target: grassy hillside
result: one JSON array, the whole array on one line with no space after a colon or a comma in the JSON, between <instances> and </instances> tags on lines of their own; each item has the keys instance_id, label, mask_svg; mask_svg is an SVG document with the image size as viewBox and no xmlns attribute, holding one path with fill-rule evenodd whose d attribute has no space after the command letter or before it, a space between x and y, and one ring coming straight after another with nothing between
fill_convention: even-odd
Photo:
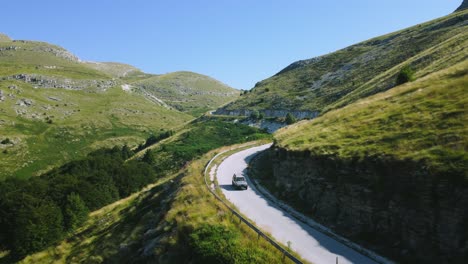
<instances>
[{"instance_id":1,"label":"grassy hillside","mask_svg":"<svg viewBox=\"0 0 468 264\"><path fill-rule=\"evenodd\" d=\"M169 129L179 125L191 119L188 115L159 106L138 95L130 95L119 87L113 87L104 92L74 91L59 89L34 89L30 85L19 82L0 81L0 89L3 93L5 98L0 104L1 117L0 122L0 142L9 138L10 144L0 144L1 155L0 164L2 168L0 172L0 179L11 176L18 177L29 177L38 174L42 171L61 164L65 161L78 158L95 149L100 147L126 143L133 145L140 143L152 133L156 133L163 129ZM15 87L13 90L7 87Z\"/></svg>"},{"instance_id":2,"label":"grassy hillside","mask_svg":"<svg viewBox=\"0 0 468 264\"><path fill-rule=\"evenodd\" d=\"M318 111L322 112L341 107L365 97L394 87L397 74L406 64L416 71L415 77L420 78L459 62L467 60L468 36L468 9L441 18L406 29L366 41L326 55L293 63L272 77L257 83L250 93L243 95L240 99L225 107L228 110L251 109L277 109Z\"/></svg>"},{"instance_id":3,"label":"grassy hillside","mask_svg":"<svg viewBox=\"0 0 468 264\"><path fill-rule=\"evenodd\" d=\"M181 125L205 111L216 108L235 98L239 92L211 78L194 73L182 72L157 76L144 73L129 64L106 62L102 63L81 61L77 56L58 46L35 41L12 40L5 35L0 36L0 140L6 143L0 145L0 180L9 177L31 177L70 160L82 157L96 148L124 143L135 145L141 142L151 134L157 134L161 130L169 130Z\"/></svg>"},{"instance_id":4,"label":"grassy hillside","mask_svg":"<svg viewBox=\"0 0 468 264\"><path fill-rule=\"evenodd\" d=\"M262 239L258 240L257 236L245 225L239 225L238 220L223 207L206 188L202 177L203 167L215 153L205 154L210 150L223 145L264 138L269 139L270 135L245 125L208 121L189 124L184 131L159 144L153 152L154 163L144 159L144 163L151 164L159 176L152 185L138 193L92 213L84 226L68 234L65 240L43 251L25 258L22 263L98 263L102 262L119 263L137 262L142 263L187 263L193 261L197 263L258 263L262 262L281 263L282 255ZM66 193L75 192L86 198L87 193L77 188L74 178L68 174L79 174L86 181L89 176L83 175L83 170L69 169L81 162L73 162L54 172L69 171L58 180L62 183L59 189ZM10 263L14 257L6 251L0 254L0 263ZM105 174L106 165L100 160L101 174ZM33 189L24 188L33 195L40 193ZM115 166L109 166L111 171L115 172ZM71 177L70 181L63 181L67 177ZM199 158L190 164L186 162ZM113 178L117 173L110 173ZM14 184L18 181L9 180Z\"/></svg>"},{"instance_id":5,"label":"grassy hillside","mask_svg":"<svg viewBox=\"0 0 468 264\"><path fill-rule=\"evenodd\" d=\"M85 64L90 67L99 71L104 72L112 76L117 77L124 77L138 75L144 75L144 73L139 69L133 66L127 64L111 62L86 62Z\"/></svg>"},{"instance_id":6,"label":"grassy hillside","mask_svg":"<svg viewBox=\"0 0 468 264\"><path fill-rule=\"evenodd\" d=\"M244 225L238 225L238 220L230 215L226 210L208 191L201 180L201 171L211 155L202 158L181 171L177 174L166 177L143 191L92 213L87 223L74 234L70 234L65 240L41 252L26 257L21 263L99 263L103 262L120 263L191 263L221 263L290 263L283 260L278 251L261 239L257 241L256 235ZM205 231L208 226L213 232L205 232L204 242L190 238ZM213 250L205 252L206 256L199 254L203 246L211 246Z\"/></svg>"},{"instance_id":7,"label":"grassy hillside","mask_svg":"<svg viewBox=\"0 0 468 264\"><path fill-rule=\"evenodd\" d=\"M447 69L427 76L416 81L402 85L389 91L364 99L341 109L332 111L312 121L304 121L281 130L276 135L276 145L291 150L308 150L315 155L330 155L343 159L360 158L385 155L395 157L399 159L423 160L434 169L442 171L457 171L460 175L466 174L468 161L468 112L466 107L468 103L468 62L465 61Z\"/></svg>"},{"instance_id":8,"label":"grassy hillside","mask_svg":"<svg viewBox=\"0 0 468 264\"><path fill-rule=\"evenodd\" d=\"M25 41L13 41L6 39L0 45L0 141L5 143L0 145L0 180L9 177L31 177L69 160L78 158L95 149L105 146L128 143L135 145L143 141L149 134L158 132L162 129L170 129L192 119L189 115L163 107L149 100L140 94L124 91L120 85L125 82L112 77L111 72L101 71L81 62L77 57L60 47L41 42Z\"/></svg>"},{"instance_id":9,"label":"grassy hillside","mask_svg":"<svg viewBox=\"0 0 468 264\"><path fill-rule=\"evenodd\" d=\"M197 116L207 111L222 105L239 97L239 91L232 88L218 81L206 76L190 72L175 72L172 73L156 76L140 81L132 83L133 86L139 87L149 94L158 98L170 106L178 110Z\"/></svg>"}]
</instances>

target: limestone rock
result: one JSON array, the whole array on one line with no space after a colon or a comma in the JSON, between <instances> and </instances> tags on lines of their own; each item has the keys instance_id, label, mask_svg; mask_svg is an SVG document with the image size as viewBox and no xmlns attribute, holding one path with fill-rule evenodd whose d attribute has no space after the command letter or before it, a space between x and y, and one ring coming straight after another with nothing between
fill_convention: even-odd
<instances>
[{"instance_id":1,"label":"limestone rock","mask_svg":"<svg viewBox=\"0 0 468 264\"><path fill-rule=\"evenodd\" d=\"M273 177L279 190L276 195L281 199L299 204L301 208L318 222L333 229L337 233L363 245L368 248L397 261L412 263L455 263L468 254L468 240L466 233L468 214L468 182L458 183L447 175L439 174L432 171L420 161L398 160L391 157L367 157L362 160L341 160L333 156L315 156L308 152L295 152L277 147L269 152L273 173Z\"/></svg>"}]
</instances>

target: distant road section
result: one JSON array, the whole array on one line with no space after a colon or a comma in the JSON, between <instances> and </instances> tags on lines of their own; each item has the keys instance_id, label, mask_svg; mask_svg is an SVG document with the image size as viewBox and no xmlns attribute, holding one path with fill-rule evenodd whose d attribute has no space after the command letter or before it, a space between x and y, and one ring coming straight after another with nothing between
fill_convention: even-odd
<instances>
[{"instance_id":1,"label":"distant road section","mask_svg":"<svg viewBox=\"0 0 468 264\"><path fill-rule=\"evenodd\" d=\"M271 144L258 146L234 154L225 159L219 166L216 175L219 185L227 199L237 207L241 213L245 215L255 223L261 229L269 233L278 241L286 245L288 245L304 259L316 264L335 264L338 256L338 263L342 264L349 263L358 263L363 264L376 262L341 243L329 237L296 219L264 198L260 192L253 186L246 173L248 163L253 156L259 152L269 148ZM249 189L245 190L235 190L231 184L232 177L234 173L245 176L249 184Z\"/></svg>"}]
</instances>

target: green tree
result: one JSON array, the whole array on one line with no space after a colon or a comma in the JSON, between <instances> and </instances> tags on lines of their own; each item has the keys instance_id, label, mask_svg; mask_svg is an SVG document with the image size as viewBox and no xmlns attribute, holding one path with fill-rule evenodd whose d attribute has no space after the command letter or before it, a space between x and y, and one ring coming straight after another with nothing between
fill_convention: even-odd
<instances>
[{"instance_id":1,"label":"green tree","mask_svg":"<svg viewBox=\"0 0 468 264\"><path fill-rule=\"evenodd\" d=\"M400 85L405 83L410 82L414 80L414 70L409 66L407 65L402 68L397 76L396 85Z\"/></svg>"},{"instance_id":2,"label":"green tree","mask_svg":"<svg viewBox=\"0 0 468 264\"><path fill-rule=\"evenodd\" d=\"M42 249L63 237L63 219L61 211L57 205L50 201L33 199L33 204L29 204L21 208L15 213L12 248L14 253L20 256L23 256Z\"/></svg>"},{"instance_id":3,"label":"green tree","mask_svg":"<svg viewBox=\"0 0 468 264\"><path fill-rule=\"evenodd\" d=\"M286 116L286 123L288 124L292 124L296 122L296 118L290 113L289 112Z\"/></svg>"},{"instance_id":4,"label":"green tree","mask_svg":"<svg viewBox=\"0 0 468 264\"><path fill-rule=\"evenodd\" d=\"M260 116L260 114L258 110L253 110L250 115L251 118L254 119L258 119Z\"/></svg>"},{"instance_id":5,"label":"green tree","mask_svg":"<svg viewBox=\"0 0 468 264\"><path fill-rule=\"evenodd\" d=\"M67 230L72 230L78 227L87 220L88 214L89 214L89 210L79 195L74 193L72 193L67 196L66 203L64 211L64 218L65 226Z\"/></svg>"},{"instance_id":6,"label":"green tree","mask_svg":"<svg viewBox=\"0 0 468 264\"><path fill-rule=\"evenodd\" d=\"M122 148L122 158L125 160L129 158L134 154L132 150L128 147L129 146L125 144Z\"/></svg>"},{"instance_id":7,"label":"green tree","mask_svg":"<svg viewBox=\"0 0 468 264\"><path fill-rule=\"evenodd\" d=\"M146 163L150 164L154 163L155 159L153 152L151 150L147 150L144 155L142 161Z\"/></svg>"}]
</instances>

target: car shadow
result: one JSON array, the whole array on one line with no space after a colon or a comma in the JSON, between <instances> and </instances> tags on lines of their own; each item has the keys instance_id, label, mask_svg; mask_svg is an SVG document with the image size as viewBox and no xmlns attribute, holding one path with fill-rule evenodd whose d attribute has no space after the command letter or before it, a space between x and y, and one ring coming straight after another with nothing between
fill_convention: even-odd
<instances>
[{"instance_id":1,"label":"car shadow","mask_svg":"<svg viewBox=\"0 0 468 264\"><path fill-rule=\"evenodd\" d=\"M242 191L245 189L238 189L233 186L230 184L222 184L220 185L219 186L219 187L227 191Z\"/></svg>"}]
</instances>

